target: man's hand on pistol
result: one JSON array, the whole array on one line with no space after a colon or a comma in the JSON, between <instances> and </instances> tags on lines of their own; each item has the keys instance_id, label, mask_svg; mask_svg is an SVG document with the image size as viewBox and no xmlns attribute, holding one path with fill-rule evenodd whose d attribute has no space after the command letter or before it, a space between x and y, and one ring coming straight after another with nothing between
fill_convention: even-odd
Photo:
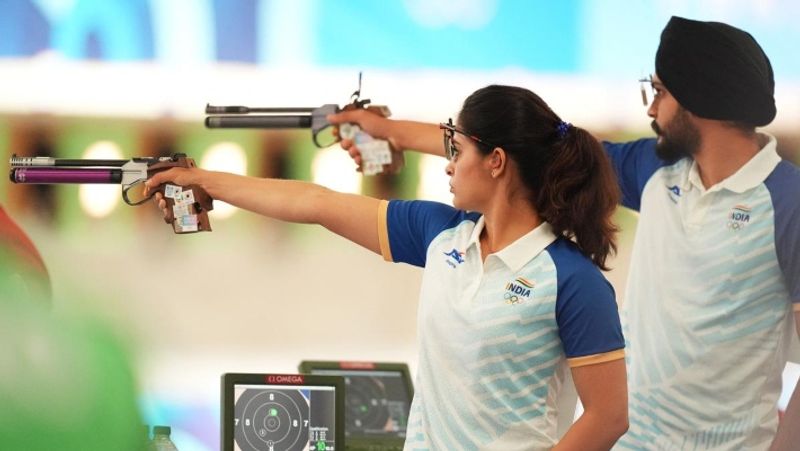
<instances>
[{"instance_id":1,"label":"man's hand on pistol","mask_svg":"<svg viewBox=\"0 0 800 451\"><path fill-rule=\"evenodd\" d=\"M159 172L155 174L145 182L145 194L148 195L151 191L156 189L163 184L170 184L179 186L200 185L200 173L205 172L204 170L197 168L173 168ZM165 220L170 217L166 200L161 192L157 191L154 196L154 201L158 207L163 212Z\"/></svg>"}]
</instances>

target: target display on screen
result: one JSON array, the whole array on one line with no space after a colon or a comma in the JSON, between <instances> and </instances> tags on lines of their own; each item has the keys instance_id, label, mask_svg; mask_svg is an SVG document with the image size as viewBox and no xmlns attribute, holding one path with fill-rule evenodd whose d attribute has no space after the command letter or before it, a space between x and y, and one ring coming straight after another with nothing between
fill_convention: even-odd
<instances>
[{"instance_id":1,"label":"target display on screen","mask_svg":"<svg viewBox=\"0 0 800 451\"><path fill-rule=\"evenodd\" d=\"M344 378L346 388L345 405L345 431L349 448L356 443L363 442L373 445L382 445L378 449L401 449L406 435L407 422L413 393L413 388L407 366L399 363L333 362L316 362L308 361L300 363L300 371L316 375L339 376Z\"/></svg>"},{"instance_id":2,"label":"target display on screen","mask_svg":"<svg viewBox=\"0 0 800 451\"><path fill-rule=\"evenodd\" d=\"M338 377L297 375L279 375L225 374L223 380L223 449L237 451L328 451L343 450L343 379Z\"/></svg>"}]
</instances>

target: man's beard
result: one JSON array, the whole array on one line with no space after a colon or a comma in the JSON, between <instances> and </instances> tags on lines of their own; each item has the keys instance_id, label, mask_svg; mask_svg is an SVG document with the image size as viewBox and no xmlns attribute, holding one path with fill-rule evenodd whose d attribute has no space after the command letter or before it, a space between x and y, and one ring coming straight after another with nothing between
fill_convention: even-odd
<instances>
[{"instance_id":1,"label":"man's beard","mask_svg":"<svg viewBox=\"0 0 800 451\"><path fill-rule=\"evenodd\" d=\"M669 163L673 163L685 157L691 157L699 150L701 139L699 131L690 121L689 114L685 109L680 108L674 117L663 129L659 127L655 120L651 122L651 127L661 139L657 141L656 148L656 153L659 158Z\"/></svg>"}]
</instances>

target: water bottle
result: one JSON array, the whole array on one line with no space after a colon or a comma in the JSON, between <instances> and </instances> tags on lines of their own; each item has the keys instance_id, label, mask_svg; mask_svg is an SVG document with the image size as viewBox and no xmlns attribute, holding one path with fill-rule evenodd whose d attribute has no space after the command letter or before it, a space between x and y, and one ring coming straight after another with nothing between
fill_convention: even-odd
<instances>
[{"instance_id":1,"label":"water bottle","mask_svg":"<svg viewBox=\"0 0 800 451\"><path fill-rule=\"evenodd\" d=\"M177 448L170 438L171 430L170 426L154 426L153 430L152 451L177 451Z\"/></svg>"}]
</instances>

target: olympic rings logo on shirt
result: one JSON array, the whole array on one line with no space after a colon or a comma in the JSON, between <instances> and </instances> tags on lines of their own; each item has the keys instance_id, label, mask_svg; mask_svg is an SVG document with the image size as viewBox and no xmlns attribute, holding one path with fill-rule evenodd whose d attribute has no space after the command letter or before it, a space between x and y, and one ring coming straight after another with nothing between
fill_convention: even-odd
<instances>
[{"instance_id":1,"label":"olympic rings logo on shirt","mask_svg":"<svg viewBox=\"0 0 800 451\"><path fill-rule=\"evenodd\" d=\"M751 208L745 205L738 205L733 207L728 217L729 220L727 221L726 226L729 230L737 231L742 229L750 222L751 216Z\"/></svg>"},{"instance_id":2,"label":"olympic rings logo on shirt","mask_svg":"<svg viewBox=\"0 0 800 451\"><path fill-rule=\"evenodd\" d=\"M518 295L508 292L507 291L504 295L504 299L505 299L507 304L517 304L521 301Z\"/></svg>"},{"instance_id":3,"label":"olympic rings logo on shirt","mask_svg":"<svg viewBox=\"0 0 800 451\"><path fill-rule=\"evenodd\" d=\"M741 222L732 220L727 222L726 227L727 228L734 231L737 231L744 228L745 224Z\"/></svg>"},{"instance_id":4,"label":"olympic rings logo on shirt","mask_svg":"<svg viewBox=\"0 0 800 451\"><path fill-rule=\"evenodd\" d=\"M505 284L505 288L504 299L507 304L516 305L531 297L533 287L535 286L535 282L522 277L518 277L513 281Z\"/></svg>"}]
</instances>

